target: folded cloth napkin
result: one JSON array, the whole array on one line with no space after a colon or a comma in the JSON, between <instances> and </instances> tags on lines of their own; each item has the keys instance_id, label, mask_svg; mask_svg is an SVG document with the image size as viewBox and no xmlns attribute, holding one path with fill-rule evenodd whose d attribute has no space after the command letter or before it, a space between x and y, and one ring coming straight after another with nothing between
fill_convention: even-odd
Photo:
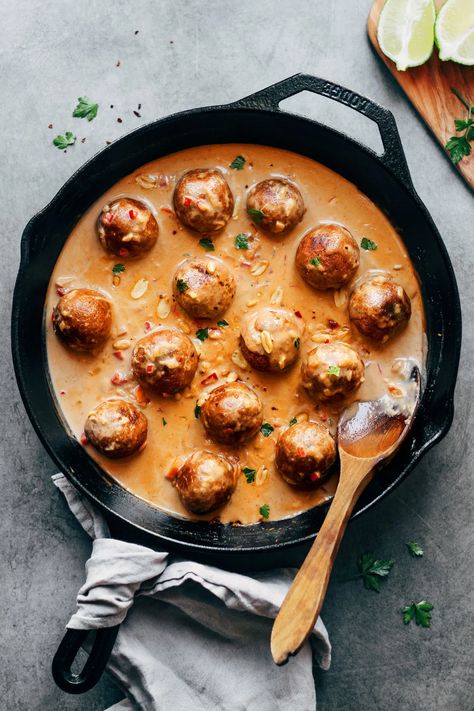
<instances>
[{"instance_id":1,"label":"folded cloth napkin","mask_svg":"<svg viewBox=\"0 0 474 711\"><path fill-rule=\"evenodd\" d=\"M318 618L311 640L287 666L277 668L272 661L269 645L272 622L293 578L294 570L280 569L245 576L183 559L139 545L111 538L106 521L90 502L81 496L61 473L53 476L53 482L63 493L72 512L93 541L91 556L86 564L86 580L77 595L78 609L68 623L67 628L87 630L122 624L107 668L126 694L126 699L111 707L109 711L237 711L313 711L316 707L315 687L312 672L312 659L324 669L329 669L331 649L324 623Z\"/></svg>"}]
</instances>

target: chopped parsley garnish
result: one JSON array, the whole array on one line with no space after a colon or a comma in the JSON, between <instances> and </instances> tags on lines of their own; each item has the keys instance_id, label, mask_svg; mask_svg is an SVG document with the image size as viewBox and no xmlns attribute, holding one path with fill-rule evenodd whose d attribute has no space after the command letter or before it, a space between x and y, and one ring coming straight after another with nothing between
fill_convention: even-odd
<instances>
[{"instance_id":1,"label":"chopped parsley garnish","mask_svg":"<svg viewBox=\"0 0 474 711\"><path fill-rule=\"evenodd\" d=\"M69 145L73 145L76 140L76 136L71 132L67 131L64 135L59 135L54 138L52 142L57 148L62 150L66 149Z\"/></svg>"},{"instance_id":2,"label":"chopped parsley garnish","mask_svg":"<svg viewBox=\"0 0 474 711\"><path fill-rule=\"evenodd\" d=\"M224 319L221 320L217 322L217 326L222 327L226 327L230 324Z\"/></svg>"},{"instance_id":3,"label":"chopped parsley garnish","mask_svg":"<svg viewBox=\"0 0 474 711\"><path fill-rule=\"evenodd\" d=\"M248 208L247 210L248 214L254 222L259 226L265 216L263 212L257 209L253 208Z\"/></svg>"},{"instance_id":4,"label":"chopped parsley garnish","mask_svg":"<svg viewBox=\"0 0 474 711\"><path fill-rule=\"evenodd\" d=\"M167 422L165 418L163 416L162 418L162 422L163 426L166 426L167 424Z\"/></svg>"},{"instance_id":5,"label":"chopped parsley garnish","mask_svg":"<svg viewBox=\"0 0 474 711\"><path fill-rule=\"evenodd\" d=\"M329 366L328 371L327 371L329 375L339 376L340 374L340 368L337 366L336 366L332 365L334 366Z\"/></svg>"},{"instance_id":6,"label":"chopped parsley garnish","mask_svg":"<svg viewBox=\"0 0 474 711\"><path fill-rule=\"evenodd\" d=\"M377 243L365 237L363 237L360 244L361 248L367 251L375 251L378 247Z\"/></svg>"},{"instance_id":7,"label":"chopped parsley garnish","mask_svg":"<svg viewBox=\"0 0 474 711\"><path fill-rule=\"evenodd\" d=\"M234 244L237 249L242 250L247 250L249 249L248 238L244 233L240 233L235 237L234 242Z\"/></svg>"},{"instance_id":8,"label":"chopped parsley garnish","mask_svg":"<svg viewBox=\"0 0 474 711\"><path fill-rule=\"evenodd\" d=\"M298 423L296 422L298 422L296 417L293 417L289 422L289 426L293 426L294 425Z\"/></svg>"},{"instance_id":9,"label":"chopped parsley garnish","mask_svg":"<svg viewBox=\"0 0 474 711\"><path fill-rule=\"evenodd\" d=\"M300 339L298 336L294 341L294 347L297 349L301 348L300 347Z\"/></svg>"},{"instance_id":10,"label":"chopped parsley garnish","mask_svg":"<svg viewBox=\"0 0 474 711\"><path fill-rule=\"evenodd\" d=\"M119 274L124 272L125 270L125 266L119 262L112 267L112 270L113 274Z\"/></svg>"},{"instance_id":11,"label":"chopped parsley garnish","mask_svg":"<svg viewBox=\"0 0 474 711\"><path fill-rule=\"evenodd\" d=\"M268 519L270 514L270 508L268 504L263 504L265 505L260 506L259 511L260 515L265 519Z\"/></svg>"},{"instance_id":12,"label":"chopped parsley garnish","mask_svg":"<svg viewBox=\"0 0 474 711\"><path fill-rule=\"evenodd\" d=\"M196 403L194 410L194 415L196 419L199 419L201 412L201 406L200 406L197 404Z\"/></svg>"},{"instance_id":13,"label":"chopped parsley garnish","mask_svg":"<svg viewBox=\"0 0 474 711\"><path fill-rule=\"evenodd\" d=\"M87 97L79 97L77 105L73 112L73 117L83 118L87 118L88 121L92 121L97 115L98 109L98 104L90 102Z\"/></svg>"},{"instance_id":14,"label":"chopped parsley garnish","mask_svg":"<svg viewBox=\"0 0 474 711\"><path fill-rule=\"evenodd\" d=\"M423 549L421 547L418 543L414 542L410 542L406 543L407 548L411 556L415 558L418 557L422 557L424 553Z\"/></svg>"},{"instance_id":15,"label":"chopped parsley garnish","mask_svg":"<svg viewBox=\"0 0 474 711\"><path fill-rule=\"evenodd\" d=\"M206 327L207 328L198 329L195 334L198 339L203 342L204 341L208 338L209 333L209 329Z\"/></svg>"},{"instance_id":16,"label":"chopped parsley garnish","mask_svg":"<svg viewBox=\"0 0 474 711\"><path fill-rule=\"evenodd\" d=\"M207 238L203 238L199 241L199 245L205 249L207 251L215 251L215 247L214 244L211 239Z\"/></svg>"},{"instance_id":17,"label":"chopped parsley garnish","mask_svg":"<svg viewBox=\"0 0 474 711\"><path fill-rule=\"evenodd\" d=\"M474 121L473 117L474 109L474 105L469 104L455 88L450 89L465 107L468 113L466 119L455 119L455 131L461 134L450 137L445 147L449 153L452 162L455 166L465 157L469 156L471 152L471 144L474 140Z\"/></svg>"},{"instance_id":18,"label":"chopped parsley garnish","mask_svg":"<svg viewBox=\"0 0 474 711\"><path fill-rule=\"evenodd\" d=\"M189 289L189 284L188 286L187 282L182 279L178 279L176 283L177 288L180 293L184 293L185 291Z\"/></svg>"},{"instance_id":19,"label":"chopped parsley garnish","mask_svg":"<svg viewBox=\"0 0 474 711\"><path fill-rule=\"evenodd\" d=\"M433 604L423 600L417 603L413 603L402 608L401 612L403 616L403 620L404 624L409 624L414 618L417 625L427 628L431 627L431 612L434 608Z\"/></svg>"},{"instance_id":20,"label":"chopped parsley garnish","mask_svg":"<svg viewBox=\"0 0 474 711\"><path fill-rule=\"evenodd\" d=\"M320 259L317 257L315 257L310 259L310 264L316 268L320 266Z\"/></svg>"},{"instance_id":21,"label":"chopped parsley garnish","mask_svg":"<svg viewBox=\"0 0 474 711\"><path fill-rule=\"evenodd\" d=\"M270 423L266 422L267 423L263 423L260 429L260 431L264 437L267 437L271 435L274 430L273 426Z\"/></svg>"},{"instance_id":22,"label":"chopped parsley garnish","mask_svg":"<svg viewBox=\"0 0 474 711\"><path fill-rule=\"evenodd\" d=\"M377 559L370 553L364 553L359 557L357 564L359 571L359 577L362 577L364 586L368 590L379 592L381 579L386 578L389 574L394 564L394 560L381 560Z\"/></svg>"},{"instance_id":23,"label":"chopped parsley garnish","mask_svg":"<svg viewBox=\"0 0 474 711\"><path fill-rule=\"evenodd\" d=\"M245 475L247 483L253 483L255 480L256 470L248 467L244 467L241 472Z\"/></svg>"},{"instance_id":24,"label":"chopped parsley garnish","mask_svg":"<svg viewBox=\"0 0 474 711\"><path fill-rule=\"evenodd\" d=\"M246 161L246 159L241 155L237 155L239 156L236 156L232 162L231 161L230 167L235 170L242 170Z\"/></svg>"}]
</instances>

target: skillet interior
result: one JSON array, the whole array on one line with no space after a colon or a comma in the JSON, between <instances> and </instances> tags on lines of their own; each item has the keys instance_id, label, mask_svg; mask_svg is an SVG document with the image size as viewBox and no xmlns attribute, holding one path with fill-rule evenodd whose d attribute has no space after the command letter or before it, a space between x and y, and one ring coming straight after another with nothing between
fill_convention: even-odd
<instances>
[{"instance_id":1,"label":"skillet interior","mask_svg":"<svg viewBox=\"0 0 474 711\"><path fill-rule=\"evenodd\" d=\"M325 514L325 508L317 508L287 519L243 527L204 523L174 518L139 499L106 476L77 442L67 435L55 405L48 379L42 328L44 299L51 272L66 239L79 218L97 197L122 177L153 158L196 145L233 142L257 143L283 148L303 154L326 165L354 183L384 211L402 236L420 279L425 308L428 346L427 377L419 411L409 436L391 461L373 481L360 499L354 515L358 515L372 505L404 478L425 451L446 433L452 421L452 400L460 349L460 309L455 277L442 241L428 213L413 190L394 124L390 126L390 140L384 140L387 152L383 163L375 154L334 130L304 118L281 112L277 108L278 100L305 88L321 93L313 82L334 86L304 75L297 76L234 105L194 110L166 118L139 129L107 148L82 167L66 184L49 205L27 224L22 241L22 260L14 294L12 321L12 344L15 367L21 394L33 425L55 462L81 491L107 511L118 522L123 522L128 535L150 534L158 545L185 549L189 552L242 553L274 550L310 540L319 529ZM378 110L390 121L391 115L369 102L372 112ZM274 91L280 85L284 92Z\"/></svg>"}]
</instances>

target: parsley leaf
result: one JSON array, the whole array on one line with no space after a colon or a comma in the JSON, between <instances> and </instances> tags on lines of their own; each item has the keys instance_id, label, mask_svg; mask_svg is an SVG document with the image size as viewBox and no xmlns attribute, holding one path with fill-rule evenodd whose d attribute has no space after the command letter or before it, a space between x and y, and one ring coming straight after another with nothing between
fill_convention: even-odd
<instances>
[{"instance_id":1,"label":"parsley leaf","mask_svg":"<svg viewBox=\"0 0 474 711\"><path fill-rule=\"evenodd\" d=\"M196 403L194 410L194 415L196 419L199 419L201 412L201 406L200 406L197 404Z\"/></svg>"},{"instance_id":2,"label":"parsley leaf","mask_svg":"<svg viewBox=\"0 0 474 711\"><path fill-rule=\"evenodd\" d=\"M268 504L263 504L265 505L260 506L259 511L260 515L265 519L268 519L270 514L270 508Z\"/></svg>"},{"instance_id":3,"label":"parsley leaf","mask_svg":"<svg viewBox=\"0 0 474 711\"><path fill-rule=\"evenodd\" d=\"M203 342L204 341L208 338L209 333L209 329L206 327L207 328L198 329L195 334L198 339Z\"/></svg>"},{"instance_id":4,"label":"parsley leaf","mask_svg":"<svg viewBox=\"0 0 474 711\"><path fill-rule=\"evenodd\" d=\"M178 279L176 283L177 288L180 293L184 293L187 289L188 291L189 286L186 281L185 281L182 279Z\"/></svg>"},{"instance_id":5,"label":"parsley leaf","mask_svg":"<svg viewBox=\"0 0 474 711\"><path fill-rule=\"evenodd\" d=\"M466 119L455 119L454 123L456 132L463 134L451 136L445 146L450 156L452 162L455 166L465 157L470 155L471 151L471 142L474 141L474 119L471 117L474 112L474 106L469 103L454 87L451 90L467 110L468 114Z\"/></svg>"},{"instance_id":6,"label":"parsley leaf","mask_svg":"<svg viewBox=\"0 0 474 711\"><path fill-rule=\"evenodd\" d=\"M289 426L293 426L293 425L297 424L297 419L298 418L294 417L289 421Z\"/></svg>"},{"instance_id":7,"label":"parsley leaf","mask_svg":"<svg viewBox=\"0 0 474 711\"><path fill-rule=\"evenodd\" d=\"M267 422L263 423L260 429L260 431L264 437L269 437L272 433L274 430L273 426L270 423Z\"/></svg>"},{"instance_id":8,"label":"parsley leaf","mask_svg":"<svg viewBox=\"0 0 474 711\"><path fill-rule=\"evenodd\" d=\"M87 118L88 121L92 121L97 115L98 109L98 104L90 102L87 97L78 97L78 103L72 114L73 117L83 118Z\"/></svg>"},{"instance_id":9,"label":"parsley leaf","mask_svg":"<svg viewBox=\"0 0 474 711\"><path fill-rule=\"evenodd\" d=\"M224 319L221 320L217 322L217 326L222 327L226 327L230 324Z\"/></svg>"},{"instance_id":10,"label":"parsley leaf","mask_svg":"<svg viewBox=\"0 0 474 711\"><path fill-rule=\"evenodd\" d=\"M361 248L367 251L375 251L378 247L377 243L365 237L363 237L360 244Z\"/></svg>"},{"instance_id":11,"label":"parsley leaf","mask_svg":"<svg viewBox=\"0 0 474 711\"><path fill-rule=\"evenodd\" d=\"M382 578L387 577L394 563L394 560L381 560L377 559L370 553L363 553L357 561L357 565L359 570L359 577L362 577L364 586L367 590L380 591L380 582Z\"/></svg>"},{"instance_id":12,"label":"parsley leaf","mask_svg":"<svg viewBox=\"0 0 474 711\"><path fill-rule=\"evenodd\" d=\"M230 168L231 168L235 170L242 170L246 161L246 159L241 155L237 155L239 156L236 156L232 162L231 161Z\"/></svg>"},{"instance_id":13,"label":"parsley leaf","mask_svg":"<svg viewBox=\"0 0 474 711\"><path fill-rule=\"evenodd\" d=\"M167 422L165 418L163 416L162 418L162 422L163 426L166 426L167 424Z\"/></svg>"},{"instance_id":14,"label":"parsley leaf","mask_svg":"<svg viewBox=\"0 0 474 711\"><path fill-rule=\"evenodd\" d=\"M243 467L242 471L246 478L247 483L253 483L255 480L256 470L248 467Z\"/></svg>"},{"instance_id":15,"label":"parsley leaf","mask_svg":"<svg viewBox=\"0 0 474 711\"><path fill-rule=\"evenodd\" d=\"M328 371L327 371L329 375L333 375L338 376L340 375L340 369L338 366L332 365L333 366L329 366Z\"/></svg>"},{"instance_id":16,"label":"parsley leaf","mask_svg":"<svg viewBox=\"0 0 474 711\"><path fill-rule=\"evenodd\" d=\"M409 624L414 618L417 625L427 628L431 627L431 611L435 608L432 604L423 600L417 603L413 603L402 608L401 612L403 616L403 620L404 624Z\"/></svg>"},{"instance_id":17,"label":"parsley leaf","mask_svg":"<svg viewBox=\"0 0 474 711\"><path fill-rule=\"evenodd\" d=\"M411 556L415 558L423 556L424 552L420 545L418 543L414 542L407 542L406 545Z\"/></svg>"},{"instance_id":18,"label":"parsley leaf","mask_svg":"<svg viewBox=\"0 0 474 711\"><path fill-rule=\"evenodd\" d=\"M207 251L211 251L209 252L215 251L215 247L214 244L211 239L207 238L203 238L199 241L199 245L205 249Z\"/></svg>"},{"instance_id":19,"label":"parsley leaf","mask_svg":"<svg viewBox=\"0 0 474 711\"><path fill-rule=\"evenodd\" d=\"M240 250L247 250L249 249L248 238L244 233L240 233L235 237L234 241L235 247Z\"/></svg>"},{"instance_id":20,"label":"parsley leaf","mask_svg":"<svg viewBox=\"0 0 474 711\"><path fill-rule=\"evenodd\" d=\"M298 336L294 341L294 347L297 349L301 348L300 347L300 339Z\"/></svg>"},{"instance_id":21,"label":"parsley leaf","mask_svg":"<svg viewBox=\"0 0 474 711\"><path fill-rule=\"evenodd\" d=\"M314 257L312 258L311 258L309 263L316 268L320 266L320 260L318 257Z\"/></svg>"},{"instance_id":22,"label":"parsley leaf","mask_svg":"<svg viewBox=\"0 0 474 711\"><path fill-rule=\"evenodd\" d=\"M263 212L257 209L253 208L248 208L247 211L248 214L254 222L259 226L265 216Z\"/></svg>"},{"instance_id":23,"label":"parsley leaf","mask_svg":"<svg viewBox=\"0 0 474 711\"><path fill-rule=\"evenodd\" d=\"M122 264L120 263L113 265L112 270L113 274L119 274L125 271L125 266Z\"/></svg>"},{"instance_id":24,"label":"parsley leaf","mask_svg":"<svg viewBox=\"0 0 474 711\"><path fill-rule=\"evenodd\" d=\"M66 149L69 145L73 145L76 140L76 136L71 132L67 131L64 135L59 135L54 138L52 142L54 146L61 150Z\"/></svg>"}]
</instances>

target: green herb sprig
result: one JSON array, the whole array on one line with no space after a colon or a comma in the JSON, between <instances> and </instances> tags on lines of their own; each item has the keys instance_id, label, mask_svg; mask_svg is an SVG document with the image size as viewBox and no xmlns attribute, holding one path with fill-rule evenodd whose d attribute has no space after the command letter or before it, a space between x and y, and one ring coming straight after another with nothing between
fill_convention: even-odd
<instances>
[{"instance_id":1,"label":"green herb sprig","mask_svg":"<svg viewBox=\"0 0 474 711\"><path fill-rule=\"evenodd\" d=\"M78 103L72 114L73 117L81 118L85 118L89 121L92 121L97 115L98 109L99 107L97 103L93 103L86 97L78 97Z\"/></svg>"},{"instance_id":2,"label":"green herb sprig","mask_svg":"<svg viewBox=\"0 0 474 711\"><path fill-rule=\"evenodd\" d=\"M417 625L427 628L431 627L431 613L434 608L434 605L427 601L423 600L422 601L405 606L401 610L404 624L409 624L414 619Z\"/></svg>"},{"instance_id":3,"label":"green herb sprig","mask_svg":"<svg viewBox=\"0 0 474 711\"><path fill-rule=\"evenodd\" d=\"M474 141L474 121L473 117L474 109L474 105L470 104L455 88L451 88L452 92L467 109L467 117L464 119L455 119L454 123L456 132L460 134L450 137L445 147L449 154L453 164L456 165L465 157L469 156L471 152L471 142Z\"/></svg>"}]
</instances>

